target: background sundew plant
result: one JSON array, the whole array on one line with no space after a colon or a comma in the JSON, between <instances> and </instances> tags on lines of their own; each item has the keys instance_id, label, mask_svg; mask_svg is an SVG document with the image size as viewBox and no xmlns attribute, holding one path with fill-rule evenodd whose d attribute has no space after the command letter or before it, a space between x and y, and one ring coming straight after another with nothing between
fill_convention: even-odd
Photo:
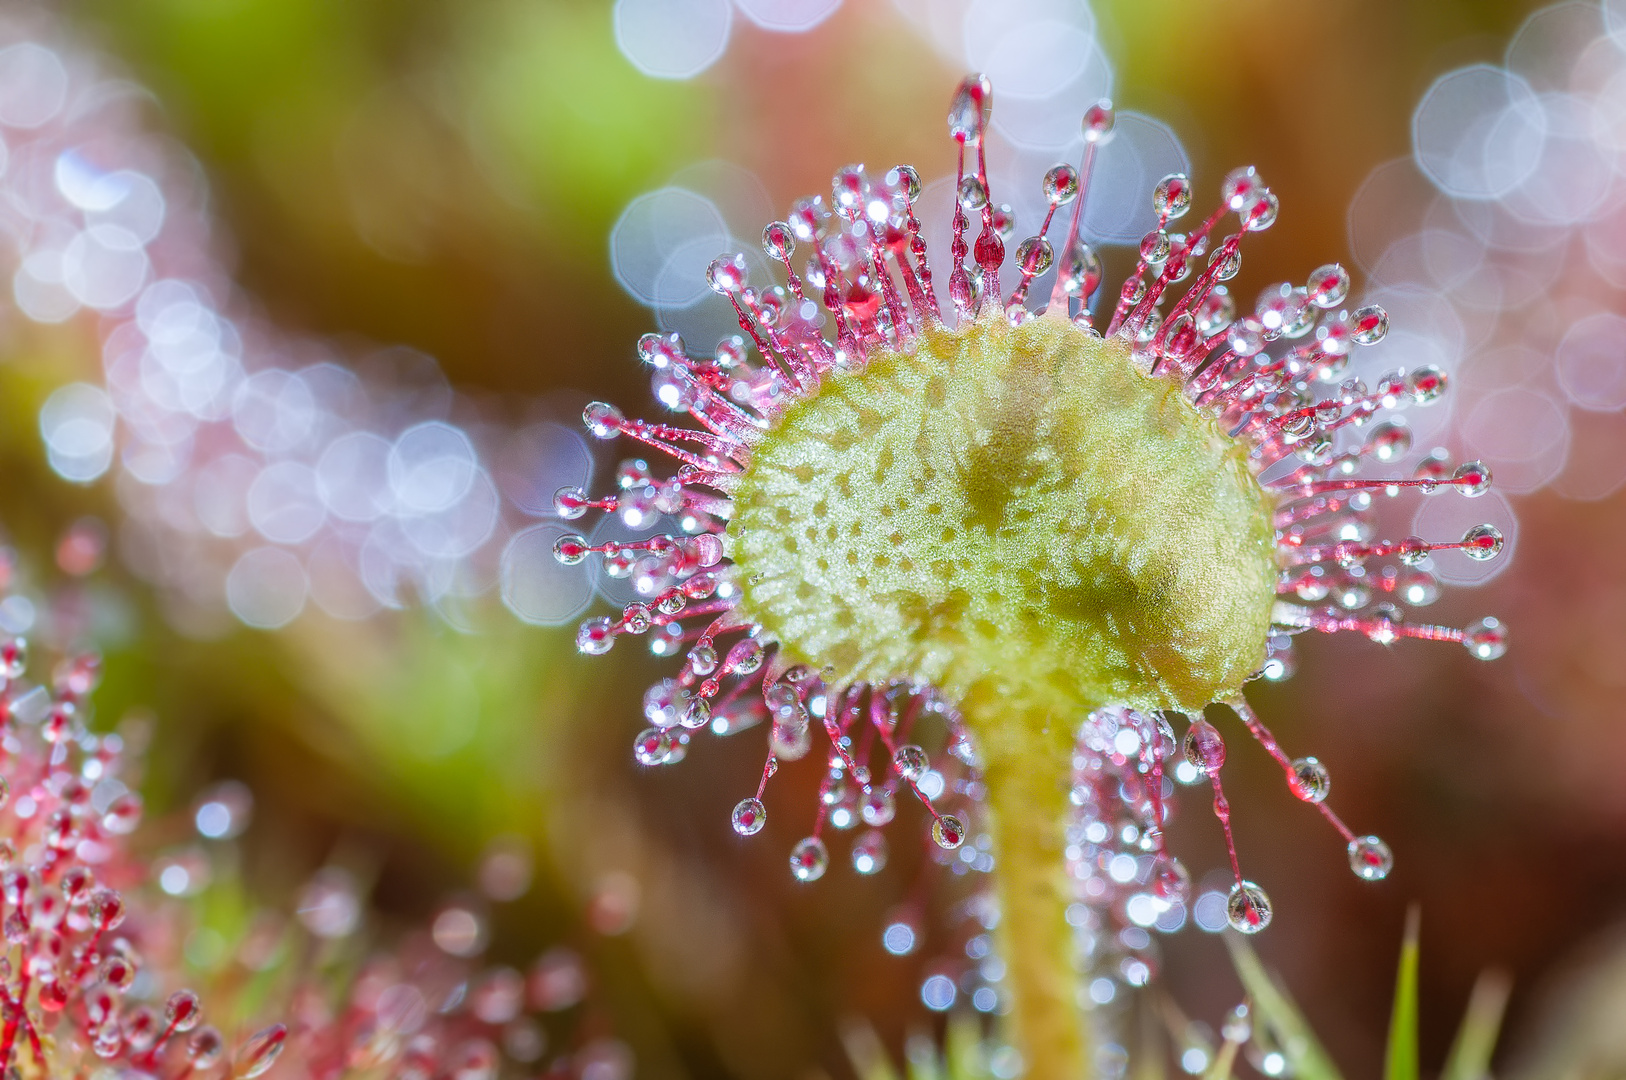
<instances>
[{"instance_id":1,"label":"background sundew plant","mask_svg":"<svg viewBox=\"0 0 1626 1080\"><path fill-rule=\"evenodd\" d=\"M1617 235L1625 206L1626 10L1612 0L1130 5L1109 0L423 0L15 3L0 4L0 831L0 1055L23 1076L688 1077L1417 1076L1617 1076L1626 813L1620 692L1626 302Z\"/></svg>"}]
</instances>

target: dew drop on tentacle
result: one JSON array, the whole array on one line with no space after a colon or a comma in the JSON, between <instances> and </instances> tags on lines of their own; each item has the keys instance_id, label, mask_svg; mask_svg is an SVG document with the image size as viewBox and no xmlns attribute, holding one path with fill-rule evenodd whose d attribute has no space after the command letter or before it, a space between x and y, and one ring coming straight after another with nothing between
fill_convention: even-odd
<instances>
[{"instance_id":1,"label":"dew drop on tentacle","mask_svg":"<svg viewBox=\"0 0 1626 1080\"><path fill-rule=\"evenodd\" d=\"M775 221L765 226L762 237L762 243L765 254L776 260L787 260L795 251L795 235L791 225L782 221Z\"/></svg>"},{"instance_id":2,"label":"dew drop on tentacle","mask_svg":"<svg viewBox=\"0 0 1626 1080\"><path fill-rule=\"evenodd\" d=\"M564 534L555 541L553 552L558 562L567 566L577 565L584 561L591 548L587 540L578 534Z\"/></svg>"},{"instance_id":3,"label":"dew drop on tentacle","mask_svg":"<svg viewBox=\"0 0 1626 1080\"><path fill-rule=\"evenodd\" d=\"M1195 768L1208 775L1216 773L1224 766L1226 750L1222 735L1211 723L1199 716L1192 720L1183 742L1183 750L1186 760Z\"/></svg>"},{"instance_id":4,"label":"dew drop on tentacle","mask_svg":"<svg viewBox=\"0 0 1626 1080\"><path fill-rule=\"evenodd\" d=\"M1060 206L1069 203L1078 195L1080 187L1079 173L1072 166L1065 164L1058 164L1046 172L1042 182L1042 191L1048 203L1052 206Z\"/></svg>"},{"instance_id":5,"label":"dew drop on tentacle","mask_svg":"<svg viewBox=\"0 0 1626 1080\"><path fill-rule=\"evenodd\" d=\"M1024 273L1034 276L1044 273L1052 266L1053 256L1052 245L1048 239L1035 236L1023 240L1018 246L1016 252L1017 263Z\"/></svg>"},{"instance_id":6,"label":"dew drop on tentacle","mask_svg":"<svg viewBox=\"0 0 1626 1080\"><path fill-rule=\"evenodd\" d=\"M668 731L657 728L647 728L636 737L633 748L635 760L641 765L650 767L666 763L674 747L672 737Z\"/></svg>"},{"instance_id":7,"label":"dew drop on tentacle","mask_svg":"<svg viewBox=\"0 0 1626 1080\"><path fill-rule=\"evenodd\" d=\"M621 411L614 406L603 402L592 402L584 409L583 420L589 431L595 438L606 439L615 437L620 431L625 419Z\"/></svg>"},{"instance_id":8,"label":"dew drop on tentacle","mask_svg":"<svg viewBox=\"0 0 1626 1080\"><path fill-rule=\"evenodd\" d=\"M918 781L930 767L929 757L922 747L911 743L898 748L894 755L893 763L898 774L908 781Z\"/></svg>"},{"instance_id":9,"label":"dew drop on tentacle","mask_svg":"<svg viewBox=\"0 0 1626 1080\"><path fill-rule=\"evenodd\" d=\"M1156 896L1166 904L1184 903L1189 899L1191 886L1190 874L1180 860L1171 856L1163 855L1155 860L1152 879Z\"/></svg>"},{"instance_id":10,"label":"dew drop on tentacle","mask_svg":"<svg viewBox=\"0 0 1626 1080\"><path fill-rule=\"evenodd\" d=\"M1307 279L1306 289L1310 303L1319 309L1332 309L1338 307L1348 295L1350 284L1349 273L1338 263L1329 263L1314 270Z\"/></svg>"},{"instance_id":11,"label":"dew drop on tentacle","mask_svg":"<svg viewBox=\"0 0 1626 1080\"><path fill-rule=\"evenodd\" d=\"M1175 173L1164 177L1154 189L1153 200L1153 208L1160 220L1165 222L1182 217L1189 211L1192 203L1192 189L1188 177L1183 174Z\"/></svg>"},{"instance_id":12,"label":"dew drop on tentacle","mask_svg":"<svg viewBox=\"0 0 1626 1080\"><path fill-rule=\"evenodd\" d=\"M713 721L713 712L711 704L704 697L694 696L689 700L680 722L685 729L692 730L698 730L710 726Z\"/></svg>"},{"instance_id":13,"label":"dew drop on tentacle","mask_svg":"<svg viewBox=\"0 0 1626 1080\"><path fill-rule=\"evenodd\" d=\"M828 866L829 857L828 850L823 840L814 835L801 840L793 847L789 859L791 871L796 880L805 883L817 880L823 876Z\"/></svg>"},{"instance_id":14,"label":"dew drop on tentacle","mask_svg":"<svg viewBox=\"0 0 1626 1080\"><path fill-rule=\"evenodd\" d=\"M1489 490L1492 478L1490 470L1482 462L1475 460L1460 465L1452 474L1451 479L1462 496L1470 498L1479 497Z\"/></svg>"},{"instance_id":15,"label":"dew drop on tentacle","mask_svg":"<svg viewBox=\"0 0 1626 1080\"><path fill-rule=\"evenodd\" d=\"M0 642L0 679L13 680L21 678L27 669L28 646L26 639L19 637L11 637Z\"/></svg>"},{"instance_id":16,"label":"dew drop on tentacle","mask_svg":"<svg viewBox=\"0 0 1626 1080\"><path fill-rule=\"evenodd\" d=\"M1493 660L1502 656L1507 650L1507 631L1505 625L1495 617L1487 616L1470 625L1464 632L1463 643L1471 655L1480 660Z\"/></svg>"},{"instance_id":17,"label":"dew drop on tentacle","mask_svg":"<svg viewBox=\"0 0 1626 1080\"><path fill-rule=\"evenodd\" d=\"M709 645L698 645L691 649L688 655L688 663L690 671L696 676L703 677L710 675L717 670L718 658L715 648Z\"/></svg>"},{"instance_id":18,"label":"dew drop on tentacle","mask_svg":"<svg viewBox=\"0 0 1626 1080\"><path fill-rule=\"evenodd\" d=\"M1171 248L1170 240L1167 233L1160 229L1147 234L1143 238L1139 249L1140 257L1147 265L1155 267L1161 266L1168 258Z\"/></svg>"},{"instance_id":19,"label":"dew drop on tentacle","mask_svg":"<svg viewBox=\"0 0 1626 1080\"><path fill-rule=\"evenodd\" d=\"M236 1075L247 1080L251 1080L267 1072L275 1063L285 1048L289 1029L280 1023L258 1031L246 1041L236 1055L235 1060Z\"/></svg>"},{"instance_id":20,"label":"dew drop on tentacle","mask_svg":"<svg viewBox=\"0 0 1626 1080\"><path fill-rule=\"evenodd\" d=\"M587 655L604 655L613 647L615 636L613 620L605 617L596 617L584 621L579 628L576 641L578 650Z\"/></svg>"},{"instance_id":21,"label":"dew drop on tentacle","mask_svg":"<svg viewBox=\"0 0 1626 1080\"><path fill-rule=\"evenodd\" d=\"M887 785L873 786L864 797L860 810L861 819L870 826L879 827L888 824L895 815L895 798Z\"/></svg>"},{"instance_id":22,"label":"dew drop on tentacle","mask_svg":"<svg viewBox=\"0 0 1626 1080\"><path fill-rule=\"evenodd\" d=\"M1063 290L1067 296L1087 300L1100 286L1103 276L1102 263L1096 251L1083 238L1074 238L1071 244L1063 252L1058 270Z\"/></svg>"},{"instance_id":23,"label":"dew drop on tentacle","mask_svg":"<svg viewBox=\"0 0 1626 1080\"><path fill-rule=\"evenodd\" d=\"M1462 542L1464 554L1478 561L1487 561L1496 557L1502 551L1504 539L1501 533L1495 526L1488 524L1481 524L1472 527L1465 533Z\"/></svg>"},{"instance_id":24,"label":"dew drop on tentacle","mask_svg":"<svg viewBox=\"0 0 1626 1080\"><path fill-rule=\"evenodd\" d=\"M588 497L582 487L568 486L559 489L554 496L555 513L563 520L573 520L582 517L586 512Z\"/></svg>"},{"instance_id":25,"label":"dew drop on tentacle","mask_svg":"<svg viewBox=\"0 0 1626 1080\"><path fill-rule=\"evenodd\" d=\"M1368 435L1365 446L1365 452L1370 454L1378 461L1387 463L1403 457L1411 448L1412 440L1410 429L1399 421L1388 421L1375 426Z\"/></svg>"},{"instance_id":26,"label":"dew drop on tentacle","mask_svg":"<svg viewBox=\"0 0 1626 1080\"><path fill-rule=\"evenodd\" d=\"M765 654L762 644L754 638L746 638L736 643L731 649L727 657L726 666L735 673L748 674L755 672L762 664Z\"/></svg>"},{"instance_id":27,"label":"dew drop on tentacle","mask_svg":"<svg viewBox=\"0 0 1626 1080\"><path fill-rule=\"evenodd\" d=\"M747 798L742 800L734 807L731 817L732 828L739 836L751 836L762 830L766 821L766 812L763 804L758 798Z\"/></svg>"},{"instance_id":28,"label":"dew drop on tentacle","mask_svg":"<svg viewBox=\"0 0 1626 1080\"><path fill-rule=\"evenodd\" d=\"M1265 231L1276 222L1279 209L1279 200L1275 194L1267 190L1257 199L1247 211L1244 220L1244 227L1251 232Z\"/></svg>"},{"instance_id":29,"label":"dew drop on tentacle","mask_svg":"<svg viewBox=\"0 0 1626 1080\"><path fill-rule=\"evenodd\" d=\"M877 829L872 829L860 835L853 845L851 855L854 869L860 874L871 875L879 872L885 868L888 855L887 843L884 834Z\"/></svg>"},{"instance_id":30,"label":"dew drop on tentacle","mask_svg":"<svg viewBox=\"0 0 1626 1080\"><path fill-rule=\"evenodd\" d=\"M691 706L691 693L676 680L668 678L654 684L646 690L643 701L644 716L654 728L665 730L675 726L684 720Z\"/></svg>"},{"instance_id":31,"label":"dew drop on tentacle","mask_svg":"<svg viewBox=\"0 0 1626 1080\"><path fill-rule=\"evenodd\" d=\"M1081 124L1083 136L1087 143L1102 144L1108 141L1113 134L1115 123L1115 114L1111 100L1103 100L1089 107L1085 112Z\"/></svg>"},{"instance_id":32,"label":"dew drop on tentacle","mask_svg":"<svg viewBox=\"0 0 1626 1080\"><path fill-rule=\"evenodd\" d=\"M975 176L967 176L961 180L957 192L957 202L968 213L980 212L988 204L988 191L981 179Z\"/></svg>"},{"instance_id":33,"label":"dew drop on tentacle","mask_svg":"<svg viewBox=\"0 0 1626 1080\"><path fill-rule=\"evenodd\" d=\"M1259 200L1267 189L1256 168L1250 165L1238 167L1227 174L1222 183L1221 190L1221 202L1233 212L1244 213Z\"/></svg>"},{"instance_id":34,"label":"dew drop on tentacle","mask_svg":"<svg viewBox=\"0 0 1626 1080\"><path fill-rule=\"evenodd\" d=\"M931 828L932 838L939 847L950 850L958 849L965 840L966 830L963 821L957 816L950 814L935 816Z\"/></svg>"},{"instance_id":35,"label":"dew drop on tentacle","mask_svg":"<svg viewBox=\"0 0 1626 1080\"><path fill-rule=\"evenodd\" d=\"M1356 310L1351 317L1352 338L1357 345L1368 346L1375 345L1386 336L1389 326L1389 319L1385 309L1376 305L1369 305Z\"/></svg>"},{"instance_id":36,"label":"dew drop on tentacle","mask_svg":"<svg viewBox=\"0 0 1626 1080\"><path fill-rule=\"evenodd\" d=\"M951 137L957 142L968 145L976 145L985 133L992 109L992 87L987 77L981 74L973 74L962 80L952 100L948 116L948 126Z\"/></svg>"},{"instance_id":37,"label":"dew drop on tentacle","mask_svg":"<svg viewBox=\"0 0 1626 1080\"><path fill-rule=\"evenodd\" d=\"M1410 570L1396 573L1394 590L1404 602L1415 607L1426 606L1438 599L1441 591L1437 579L1431 574L1422 570Z\"/></svg>"},{"instance_id":38,"label":"dew drop on tentacle","mask_svg":"<svg viewBox=\"0 0 1626 1080\"><path fill-rule=\"evenodd\" d=\"M1443 396L1447 387L1447 376L1440 368L1429 365L1414 370L1408 373L1405 380L1405 388L1415 403L1424 406L1432 404Z\"/></svg>"},{"instance_id":39,"label":"dew drop on tentacle","mask_svg":"<svg viewBox=\"0 0 1626 1080\"><path fill-rule=\"evenodd\" d=\"M1357 877L1367 881L1377 881L1386 878L1393 868L1393 855L1388 845L1376 836L1368 835L1353 839L1348 846L1348 857L1351 868Z\"/></svg>"},{"instance_id":40,"label":"dew drop on tentacle","mask_svg":"<svg viewBox=\"0 0 1626 1080\"><path fill-rule=\"evenodd\" d=\"M1273 914L1271 903L1265 891L1253 882L1244 880L1233 885L1226 899L1226 918L1231 927L1241 933L1251 935L1259 932L1269 925Z\"/></svg>"},{"instance_id":41,"label":"dew drop on tentacle","mask_svg":"<svg viewBox=\"0 0 1626 1080\"><path fill-rule=\"evenodd\" d=\"M1314 804L1322 803L1330 792L1330 774L1324 765L1314 757L1303 757L1292 761L1292 778L1289 784L1294 795L1304 801Z\"/></svg>"}]
</instances>

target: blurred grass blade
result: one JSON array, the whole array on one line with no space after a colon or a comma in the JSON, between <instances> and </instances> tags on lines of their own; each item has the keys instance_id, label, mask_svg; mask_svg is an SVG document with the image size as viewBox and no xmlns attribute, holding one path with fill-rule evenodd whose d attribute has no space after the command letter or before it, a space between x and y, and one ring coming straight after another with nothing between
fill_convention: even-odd
<instances>
[{"instance_id":1,"label":"blurred grass blade","mask_svg":"<svg viewBox=\"0 0 1626 1080\"><path fill-rule=\"evenodd\" d=\"M849 1018L840 1024L840 1037L858 1080L900 1080L879 1037L868 1021L857 1018Z\"/></svg>"},{"instance_id":2,"label":"blurred grass blade","mask_svg":"<svg viewBox=\"0 0 1626 1080\"><path fill-rule=\"evenodd\" d=\"M1489 1066L1512 985L1511 978L1506 972L1486 971L1477 980L1440 1080L1486 1080L1489 1075Z\"/></svg>"},{"instance_id":3,"label":"blurred grass blade","mask_svg":"<svg viewBox=\"0 0 1626 1080\"><path fill-rule=\"evenodd\" d=\"M1231 1080L1232 1071L1239 1044L1226 1039L1222 1044L1212 1063L1203 1075L1203 1080Z\"/></svg>"},{"instance_id":4,"label":"blurred grass blade","mask_svg":"<svg viewBox=\"0 0 1626 1080\"><path fill-rule=\"evenodd\" d=\"M974 1015L956 1012L949 1017L945 1034L944 1057L947 1080L986 1080L990 1075L985 1045L980 1024Z\"/></svg>"},{"instance_id":5,"label":"blurred grass blade","mask_svg":"<svg viewBox=\"0 0 1626 1080\"><path fill-rule=\"evenodd\" d=\"M1336 1066L1317 1040L1303 1016L1287 994L1266 972L1256 954L1240 935L1228 932L1222 936L1230 950L1234 966L1245 989L1252 999L1256 1022L1266 1024L1279 1042L1282 1052L1298 1080L1343 1080Z\"/></svg>"},{"instance_id":6,"label":"blurred grass blade","mask_svg":"<svg viewBox=\"0 0 1626 1080\"><path fill-rule=\"evenodd\" d=\"M1420 912L1415 903L1408 912L1398 970L1387 1045L1384 1080L1419 1080L1420 1070L1418 1036L1418 977Z\"/></svg>"},{"instance_id":7,"label":"blurred grass blade","mask_svg":"<svg viewBox=\"0 0 1626 1080\"><path fill-rule=\"evenodd\" d=\"M915 1030L908 1035L904 1046L908 1080L947 1080L943 1058L936 1037L925 1030Z\"/></svg>"},{"instance_id":8,"label":"blurred grass blade","mask_svg":"<svg viewBox=\"0 0 1626 1080\"><path fill-rule=\"evenodd\" d=\"M1134 1012L1137 1030L1137 1052L1132 1056L1130 1080L1166 1080L1166 1048L1159 1016L1159 1004L1152 994L1136 994Z\"/></svg>"}]
</instances>

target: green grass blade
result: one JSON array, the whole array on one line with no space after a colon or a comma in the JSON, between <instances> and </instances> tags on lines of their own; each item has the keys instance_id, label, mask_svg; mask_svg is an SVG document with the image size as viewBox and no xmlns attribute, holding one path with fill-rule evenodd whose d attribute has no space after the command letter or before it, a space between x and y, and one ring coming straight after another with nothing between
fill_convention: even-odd
<instances>
[{"instance_id":1,"label":"green grass blade","mask_svg":"<svg viewBox=\"0 0 1626 1080\"><path fill-rule=\"evenodd\" d=\"M1418 980L1420 912L1414 904L1408 912L1405 933L1399 963L1386 1052L1384 1080L1419 1080L1420 1070L1418 1038Z\"/></svg>"},{"instance_id":2,"label":"green grass blade","mask_svg":"<svg viewBox=\"0 0 1626 1080\"><path fill-rule=\"evenodd\" d=\"M1440 1080L1488 1080L1491 1059L1512 985L1510 975L1500 971L1486 971L1477 980Z\"/></svg>"},{"instance_id":3,"label":"green grass blade","mask_svg":"<svg viewBox=\"0 0 1626 1080\"><path fill-rule=\"evenodd\" d=\"M1266 972L1257 955L1240 935L1228 932L1223 936L1230 950L1233 964L1245 989L1252 998L1255 1022L1267 1025L1279 1044L1298 1080L1342 1080L1337 1067L1315 1037L1306 1020L1288 995Z\"/></svg>"}]
</instances>

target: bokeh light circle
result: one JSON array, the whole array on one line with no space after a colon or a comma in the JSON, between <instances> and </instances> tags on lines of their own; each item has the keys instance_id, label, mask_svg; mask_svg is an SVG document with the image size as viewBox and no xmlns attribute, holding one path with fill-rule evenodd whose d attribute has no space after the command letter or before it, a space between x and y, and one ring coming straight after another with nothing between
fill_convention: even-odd
<instances>
[{"instance_id":1,"label":"bokeh light circle","mask_svg":"<svg viewBox=\"0 0 1626 1080\"><path fill-rule=\"evenodd\" d=\"M553 551L555 541L573 530L557 523L542 523L515 533L504 549L501 560L500 589L504 604L520 619L531 624L552 626L570 622L588 608L595 590L585 565L567 566L560 564Z\"/></svg>"},{"instance_id":2,"label":"bokeh light circle","mask_svg":"<svg viewBox=\"0 0 1626 1080\"><path fill-rule=\"evenodd\" d=\"M63 62L55 52L34 42L22 42L0 49L0 124L21 129L38 128L53 119L63 107L66 100L69 78Z\"/></svg>"},{"instance_id":3,"label":"bokeh light circle","mask_svg":"<svg viewBox=\"0 0 1626 1080\"><path fill-rule=\"evenodd\" d=\"M294 554L280 547L265 546L251 549L241 555L228 573L226 581L226 598L231 611L245 624L259 629L277 629L289 623L301 613L305 603L309 584L303 565Z\"/></svg>"},{"instance_id":4,"label":"bokeh light circle","mask_svg":"<svg viewBox=\"0 0 1626 1080\"><path fill-rule=\"evenodd\" d=\"M781 32L805 32L825 21L840 8L842 0L734 0L740 12L757 25L769 30Z\"/></svg>"},{"instance_id":5,"label":"bokeh light circle","mask_svg":"<svg viewBox=\"0 0 1626 1080\"><path fill-rule=\"evenodd\" d=\"M1530 177L1539 164L1547 132L1547 115L1526 80L1494 65L1476 64L1453 71L1439 78L1424 95L1414 114L1412 129L1415 161L1425 174L1443 191L1462 199L1493 199L1506 195Z\"/></svg>"},{"instance_id":6,"label":"bokeh light circle","mask_svg":"<svg viewBox=\"0 0 1626 1080\"><path fill-rule=\"evenodd\" d=\"M1572 325L1559 344L1556 355L1556 371L1559 382L1570 401L1578 407L1594 411L1617 411L1626 407L1626 318L1612 312L1602 312L1583 318Z\"/></svg>"},{"instance_id":7,"label":"bokeh light circle","mask_svg":"<svg viewBox=\"0 0 1626 1080\"><path fill-rule=\"evenodd\" d=\"M612 228L610 242L612 269L619 283L640 302L651 305L676 303L678 298L670 284L672 261L681 252L709 251L706 262L729 247L730 235L725 219L714 203L696 192L678 187L666 187L640 196L631 201ZM703 272L684 286L692 292L688 302L698 301L706 289ZM698 254L689 257L689 262L699 258Z\"/></svg>"},{"instance_id":8,"label":"bokeh light circle","mask_svg":"<svg viewBox=\"0 0 1626 1080\"><path fill-rule=\"evenodd\" d=\"M727 48L732 22L732 6L728 0L616 0L613 15L616 42L622 53L640 72L653 77L680 80L694 77L719 60Z\"/></svg>"},{"instance_id":9,"label":"bokeh light circle","mask_svg":"<svg viewBox=\"0 0 1626 1080\"><path fill-rule=\"evenodd\" d=\"M101 476L109 467L113 459L115 413L109 396L98 387L83 383L73 383L55 390L42 406L39 416L40 431L46 445L48 461L53 470L65 479L76 483L87 483Z\"/></svg>"}]
</instances>

